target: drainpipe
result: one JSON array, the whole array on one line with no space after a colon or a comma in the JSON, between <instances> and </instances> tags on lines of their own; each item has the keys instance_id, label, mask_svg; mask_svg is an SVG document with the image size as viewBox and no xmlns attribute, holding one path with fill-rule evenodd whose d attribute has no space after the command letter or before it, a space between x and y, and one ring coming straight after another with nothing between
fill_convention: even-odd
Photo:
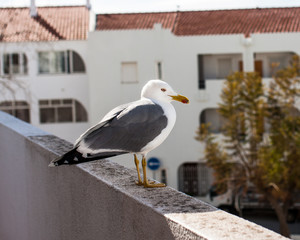
<instances>
[{"instance_id":1,"label":"drainpipe","mask_svg":"<svg viewBox=\"0 0 300 240\"><path fill-rule=\"evenodd\" d=\"M31 0L30 9L30 16L32 17L36 17L37 15L37 11L35 3L35 0Z\"/></svg>"},{"instance_id":2,"label":"drainpipe","mask_svg":"<svg viewBox=\"0 0 300 240\"><path fill-rule=\"evenodd\" d=\"M243 36L242 39L242 45L244 46L243 59L243 71L248 72L253 72L254 70L254 56L252 48L253 44L253 40L251 36Z\"/></svg>"},{"instance_id":3,"label":"drainpipe","mask_svg":"<svg viewBox=\"0 0 300 240\"><path fill-rule=\"evenodd\" d=\"M88 10L91 10L91 7L90 0L87 0L86 2L86 6Z\"/></svg>"}]
</instances>

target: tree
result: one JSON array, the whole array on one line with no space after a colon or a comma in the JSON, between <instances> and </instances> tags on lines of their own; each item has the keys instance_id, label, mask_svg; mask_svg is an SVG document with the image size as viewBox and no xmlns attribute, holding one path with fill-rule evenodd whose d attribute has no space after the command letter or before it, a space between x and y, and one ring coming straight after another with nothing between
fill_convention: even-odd
<instances>
[{"instance_id":1,"label":"tree","mask_svg":"<svg viewBox=\"0 0 300 240\"><path fill-rule=\"evenodd\" d=\"M0 95L5 97L11 98L15 99L16 96L18 91L24 92L23 93L23 95L27 97L29 96L29 92L25 83L21 80L11 75L4 76L6 75L0 75Z\"/></svg>"},{"instance_id":2,"label":"tree","mask_svg":"<svg viewBox=\"0 0 300 240\"><path fill-rule=\"evenodd\" d=\"M290 235L286 220L289 208L293 205L296 193L300 188L300 113L296 106L297 100L300 93L300 59L295 55L290 66L277 72L274 78L266 89L260 76L256 73L237 72L227 77L221 95L221 102L219 106L219 113L224 117L225 121L222 132L224 138L220 139L210 133L208 125L202 124L199 128L197 139L205 143L205 155L208 165L214 169L216 182L221 190L229 179L233 179L235 183L235 189L241 189L246 192L251 183L256 189L271 205L275 211L280 223L280 233L285 236Z\"/></svg>"}]
</instances>

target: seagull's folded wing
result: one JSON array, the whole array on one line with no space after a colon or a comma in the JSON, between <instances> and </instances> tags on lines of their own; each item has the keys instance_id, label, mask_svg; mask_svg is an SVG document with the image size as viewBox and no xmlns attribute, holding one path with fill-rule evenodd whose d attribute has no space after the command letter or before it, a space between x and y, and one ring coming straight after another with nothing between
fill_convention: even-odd
<instances>
[{"instance_id":1,"label":"seagull's folded wing","mask_svg":"<svg viewBox=\"0 0 300 240\"><path fill-rule=\"evenodd\" d=\"M90 156L105 153L115 153L140 152L142 148L150 142L157 136L158 136L167 125L168 121L161 106L154 104L150 104L141 100L121 106L113 110L105 116L101 122L87 131L87 132L83 134L77 143L78 151L89 154Z\"/></svg>"}]
</instances>

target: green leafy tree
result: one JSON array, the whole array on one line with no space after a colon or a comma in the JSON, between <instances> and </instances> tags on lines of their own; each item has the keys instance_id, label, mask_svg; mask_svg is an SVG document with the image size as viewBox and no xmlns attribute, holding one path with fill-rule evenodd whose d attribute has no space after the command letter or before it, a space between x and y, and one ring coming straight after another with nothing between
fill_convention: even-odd
<instances>
[{"instance_id":1,"label":"green leafy tree","mask_svg":"<svg viewBox=\"0 0 300 240\"><path fill-rule=\"evenodd\" d=\"M263 83L261 77L256 73L238 72L228 77L222 90L219 111L225 120L222 133L224 137L220 139L211 134L208 125L202 124L199 128L197 139L205 143L205 153L208 165L214 169L216 181L220 190L225 187L229 179L234 180L235 190L240 189L247 191L248 186L253 185L271 205L275 211L279 221L281 234L285 236L290 235L286 220L289 208L294 204L296 194L300 187L300 116L299 111L296 107L300 90L300 65L299 56L294 56L291 66L277 72L267 89Z\"/></svg>"}]
</instances>

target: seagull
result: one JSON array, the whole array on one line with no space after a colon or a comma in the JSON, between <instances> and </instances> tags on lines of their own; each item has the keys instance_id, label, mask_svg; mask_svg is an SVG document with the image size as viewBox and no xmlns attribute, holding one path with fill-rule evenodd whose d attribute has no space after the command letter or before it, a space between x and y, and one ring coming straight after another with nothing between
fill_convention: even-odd
<instances>
[{"instance_id":1,"label":"seagull","mask_svg":"<svg viewBox=\"0 0 300 240\"><path fill-rule=\"evenodd\" d=\"M168 136L174 126L176 119L176 112L171 102L175 100L185 104L189 103L189 99L176 93L169 84L161 80L149 80L142 89L140 100L118 106L106 114L100 122L83 133L74 144L74 148L60 157L52 161L49 166L69 165L107 158L123 154L133 154L138 177L137 185L145 186L145 188L164 187L166 184L152 182L148 181L146 174L146 155L161 144ZM142 155L143 182L140 173L138 155Z\"/></svg>"}]
</instances>

